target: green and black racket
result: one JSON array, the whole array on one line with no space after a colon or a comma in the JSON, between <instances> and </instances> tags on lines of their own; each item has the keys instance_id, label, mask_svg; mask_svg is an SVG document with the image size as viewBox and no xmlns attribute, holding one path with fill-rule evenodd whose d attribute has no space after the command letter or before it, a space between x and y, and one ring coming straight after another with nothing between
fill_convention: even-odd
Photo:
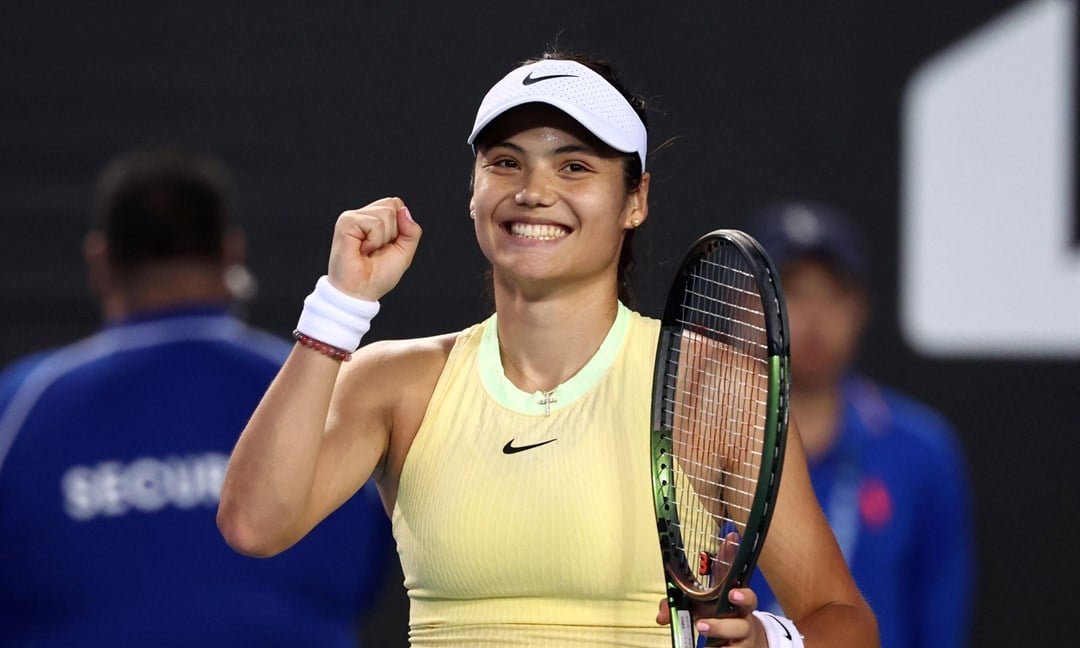
<instances>
[{"instance_id":1,"label":"green and black racket","mask_svg":"<svg viewBox=\"0 0 1080 648\"><path fill-rule=\"evenodd\" d=\"M657 351L652 410L652 474L657 524L666 578L674 648L692 648L695 644L689 605L695 601L716 603L716 617L734 612L727 598L731 588L746 586L766 536L779 486L788 422L789 386L789 340L786 310L777 271L761 246L750 236L738 230L716 230L697 240L687 253L668 294Z\"/></svg>"}]
</instances>

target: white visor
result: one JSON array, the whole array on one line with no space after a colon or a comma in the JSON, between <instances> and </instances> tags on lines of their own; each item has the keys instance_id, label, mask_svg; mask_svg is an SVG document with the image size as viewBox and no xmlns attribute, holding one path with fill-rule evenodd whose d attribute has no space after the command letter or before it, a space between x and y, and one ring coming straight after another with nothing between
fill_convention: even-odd
<instances>
[{"instance_id":1,"label":"white visor","mask_svg":"<svg viewBox=\"0 0 1080 648\"><path fill-rule=\"evenodd\" d=\"M467 141L472 146L479 132L507 110L524 104L537 102L551 105L568 114L604 143L620 152L638 154L644 171L647 148L647 134L645 126L626 98L600 75L581 63L568 60L544 60L514 69L491 88L480 105L472 131Z\"/></svg>"}]
</instances>

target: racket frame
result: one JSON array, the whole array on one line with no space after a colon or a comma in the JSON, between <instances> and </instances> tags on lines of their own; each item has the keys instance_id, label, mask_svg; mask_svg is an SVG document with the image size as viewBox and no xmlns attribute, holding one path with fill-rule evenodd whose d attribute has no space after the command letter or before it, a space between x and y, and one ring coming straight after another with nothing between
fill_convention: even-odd
<instances>
[{"instance_id":1,"label":"racket frame","mask_svg":"<svg viewBox=\"0 0 1080 648\"><path fill-rule=\"evenodd\" d=\"M787 315L778 273L767 253L750 235L738 230L714 230L699 238L686 252L669 290L657 348L653 392L651 444L651 463L655 511L670 609L673 645L677 648L693 645L693 636L688 611L691 601L716 603L715 616L731 615L736 609L727 599L731 589L745 586L752 574L765 539L774 508L782 469L787 434L790 384L789 361L790 354ZM682 545L675 492L671 429L665 420L665 400L669 386L667 376L671 364L670 351L684 329L677 321L682 306L689 273L697 260L710 254L719 246L731 244L749 261L765 314L768 367L768 390L761 466L746 530L726 577L704 592L685 577L697 562L696 557L685 556Z\"/></svg>"}]
</instances>

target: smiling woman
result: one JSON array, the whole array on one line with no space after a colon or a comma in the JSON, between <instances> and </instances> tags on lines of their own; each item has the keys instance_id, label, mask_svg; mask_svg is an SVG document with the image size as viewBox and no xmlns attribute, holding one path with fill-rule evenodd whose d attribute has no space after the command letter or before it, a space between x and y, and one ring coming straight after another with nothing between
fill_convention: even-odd
<instances>
[{"instance_id":1,"label":"smiling woman","mask_svg":"<svg viewBox=\"0 0 1080 648\"><path fill-rule=\"evenodd\" d=\"M296 332L324 346L298 344L251 419L229 462L218 518L223 534L239 552L272 555L294 544L374 475L393 525L411 603L409 636L414 646L586 645L655 647L669 645L666 605L656 612L665 595L649 474L650 395L659 324L628 307L633 233L648 217L647 131L642 102L625 91L608 65L579 57L553 57L525 63L502 78L482 100L469 140L476 153L470 209L479 245L492 265L495 314L462 331L420 339L376 342L357 349L381 298L400 281L418 248L422 230L401 198L389 197L339 215L327 271L305 303ZM777 511L760 565L801 630L823 646L875 646L874 618L852 583L809 486L797 434L793 434ZM802 646L798 631L771 644L751 590L738 588L731 596L737 615L728 619L698 618L702 633L736 646Z\"/></svg>"},{"instance_id":2,"label":"smiling woman","mask_svg":"<svg viewBox=\"0 0 1080 648\"><path fill-rule=\"evenodd\" d=\"M558 113L569 118L570 127L599 155L622 158L624 190L627 196L637 191L642 181L649 179L644 173L647 156L648 118L644 100L630 91L607 62L567 53L551 53L542 58L525 61L490 90L481 104L468 142L476 150L481 143L492 141L494 129L487 126L513 108L524 105L556 107ZM634 251L635 229L644 222L644 217L631 219L631 229L624 231L618 263L618 297L621 302L631 307L635 305L633 288L636 265Z\"/></svg>"}]
</instances>

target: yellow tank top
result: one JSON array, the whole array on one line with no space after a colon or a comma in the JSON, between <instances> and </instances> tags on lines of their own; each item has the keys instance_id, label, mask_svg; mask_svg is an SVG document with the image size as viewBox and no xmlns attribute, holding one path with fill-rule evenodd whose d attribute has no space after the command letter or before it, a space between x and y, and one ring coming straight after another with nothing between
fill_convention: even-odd
<instances>
[{"instance_id":1,"label":"yellow tank top","mask_svg":"<svg viewBox=\"0 0 1080 648\"><path fill-rule=\"evenodd\" d=\"M410 638L412 646L669 646L669 630L654 623L658 605L665 591L649 478L649 439L650 397L658 323L620 306L614 325L596 354L579 373L555 390L555 402L542 403L542 393L525 394L505 378L499 356L495 316L462 332L452 348L422 423L404 463L392 521L410 600Z\"/></svg>"}]
</instances>

